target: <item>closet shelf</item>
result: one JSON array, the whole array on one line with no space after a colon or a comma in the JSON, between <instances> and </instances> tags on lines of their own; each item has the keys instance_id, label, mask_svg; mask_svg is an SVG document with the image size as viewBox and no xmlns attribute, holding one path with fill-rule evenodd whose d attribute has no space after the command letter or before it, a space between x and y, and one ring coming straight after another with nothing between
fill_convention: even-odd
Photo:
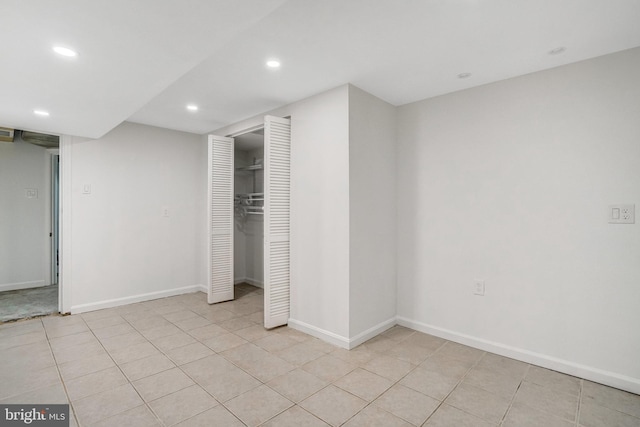
<instances>
[{"instance_id":1,"label":"closet shelf","mask_svg":"<svg viewBox=\"0 0 640 427\"><path fill-rule=\"evenodd\" d=\"M234 200L236 214L242 217L248 214L257 215L262 215L264 212L264 193L248 193L244 194L236 194Z\"/></svg>"}]
</instances>

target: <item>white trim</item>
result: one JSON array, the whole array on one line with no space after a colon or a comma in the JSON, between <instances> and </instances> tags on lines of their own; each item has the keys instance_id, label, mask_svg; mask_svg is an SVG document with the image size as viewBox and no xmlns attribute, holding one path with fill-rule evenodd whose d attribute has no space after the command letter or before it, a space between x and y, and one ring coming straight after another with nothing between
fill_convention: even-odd
<instances>
[{"instance_id":1,"label":"white trim","mask_svg":"<svg viewBox=\"0 0 640 427\"><path fill-rule=\"evenodd\" d=\"M288 326L292 328L310 335L332 344L348 350L352 349L387 330L396 325L398 320L394 317L374 326L350 339L303 322L290 318L288 321Z\"/></svg>"},{"instance_id":2,"label":"white trim","mask_svg":"<svg viewBox=\"0 0 640 427\"><path fill-rule=\"evenodd\" d=\"M345 349L349 349L349 339L339 335L316 327L294 319L288 318L288 326L294 329L320 339L329 343Z\"/></svg>"},{"instance_id":3,"label":"white trim","mask_svg":"<svg viewBox=\"0 0 640 427\"><path fill-rule=\"evenodd\" d=\"M539 366L624 390L640 395L640 379L627 376L561 359L551 356L471 336L446 329L423 323L399 316L396 320L398 324L412 329L472 347Z\"/></svg>"},{"instance_id":4,"label":"white trim","mask_svg":"<svg viewBox=\"0 0 640 427\"><path fill-rule=\"evenodd\" d=\"M4 284L0 284L0 292L16 290L34 288L47 286L45 280L40 280L38 281L23 282Z\"/></svg>"},{"instance_id":5,"label":"white trim","mask_svg":"<svg viewBox=\"0 0 640 427\"><path fill-rule=\"evenodd\" d=\"M126 297L107 300L92 303L77 305L71 307L71 313L75 314L108 308L116 307L129 304L157 299L173 296L203 291L204 288L206 292L206 286L198 284L196 285L162 291L153 292Z\"/></svg>"},{"instance_id":6,"label":"white trim","mask_svg":"<svg viewBox=\"0 0 640 427\"><path fill-rule=\"evenodd\" d=\"M234 138L240 136L257 131L257 130L264 129L265 127L264 120L262 123L249 127L231 134L225 136L232 138Z\"/></svg>"},{"instance_id":7,"label":"white trim","mask_svg":"<svg viewBox=\"0 0 640 427\"><path fill-rule=\"evenodd\" d=\"M67 313L71 312L72 304L72 290L73 286L72 277L72 166L72 159L73 137L62 135L60 139L59 154L59 256L59 274L58 278L59 308L60 313Z\"/></svg>"},{"instance_id":8,"label":"white trim","mask_svg":"<svg viewBox=\"0 0 640 427\"><path fill-rule=\"evenodd\" d=\"M349 349L352 349L391 328L397 324L397 320L396 317L393 317L372 327L353 337L349 341Z\"/></svg>"}]
</instances>

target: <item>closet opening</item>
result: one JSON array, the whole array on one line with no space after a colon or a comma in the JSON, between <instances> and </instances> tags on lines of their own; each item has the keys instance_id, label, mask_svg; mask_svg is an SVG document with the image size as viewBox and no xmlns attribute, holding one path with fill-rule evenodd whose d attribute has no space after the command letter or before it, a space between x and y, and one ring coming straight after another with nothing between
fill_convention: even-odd
<instances>
[{"instance_id":1,"label":"closet opening","mask_svg":"<svg viewBox=\"0 0 640 427\"><path fill-rule=\"evenodd\" d=\"M236 285L262 287L264 298L264 326L268 329L287 324L289 316L290 292L290 193L291 119L265 115L263 126L257 126L229 137L208 135L208 216L209 234L208 273L208 300L210 304L234 300Z\"/></svg>"},{"instance_id":2,"label":"closet opening","mask_svg":"<svg viewBox=\"0 0 640 427\"><path fill-rule=\"evenodd\" d=\"M264 183L264 127L235 137L234 153L234 286L244 284L264 289L264 202L265 198Z\"/></svg>"}]
</instances>

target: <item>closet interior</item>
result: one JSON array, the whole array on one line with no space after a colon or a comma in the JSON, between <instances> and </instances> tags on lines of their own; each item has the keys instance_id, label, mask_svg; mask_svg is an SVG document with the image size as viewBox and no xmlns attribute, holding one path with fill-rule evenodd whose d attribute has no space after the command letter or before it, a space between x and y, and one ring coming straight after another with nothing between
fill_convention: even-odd
<instances>
[{"instance_id":1,"label":"closet interior","mask_svg":"<svg viewBox=\"0 0 640 427\"><path fill-rule=\"evenodd\" d=\"M234 152L234 274L234 284L246 283L262 288L264 288L264 128L235 137Z\"/></svg>"}]
</instances>

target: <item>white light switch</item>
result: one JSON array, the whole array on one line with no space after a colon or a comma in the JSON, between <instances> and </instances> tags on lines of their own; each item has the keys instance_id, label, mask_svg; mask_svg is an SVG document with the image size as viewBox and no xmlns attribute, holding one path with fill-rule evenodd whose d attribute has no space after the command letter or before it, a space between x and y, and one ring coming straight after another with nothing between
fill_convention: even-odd
<instances>
[{"instance_id":1,"label":"white light switch","mask_svg":"<svg viewBox=\"0 0 640 427\"><path fill-rule=\"evenodd\" d=\"M85 194L91 194L91 184L84 184L83 187L82 193Z\"/></svg>"},{"instance_id":2,"label":"white light switch","mask_svg":"<svg viewBox=\"0 0 640 427\"><path fill-rule=\"evenodd\" d=\"M614 224L635 224L635 205L631 204L620 204L618 205L609 205L609 223Z\"/></svg>"},{"instance_id":3,"label":"white light switch","mask_svg":"<svg viewBox=\"0 0 640 427\"><path fill-rule=\"evenodd\" d=\"M483 296L485 295L485 282L481 280L476 280L475 283L474 291L474 295Z\"/></svg>"},{"instance_id":4,"label":"white light switch","mask_svg":"<svg viewBox=\"0 0 640 427\"><path fill-rule=\"evenodd\" d=\"M30 188L31 189L25 189L25 197L28 198L38 198L38 191L39 190Z\"/></svg>"}]
</instances>

